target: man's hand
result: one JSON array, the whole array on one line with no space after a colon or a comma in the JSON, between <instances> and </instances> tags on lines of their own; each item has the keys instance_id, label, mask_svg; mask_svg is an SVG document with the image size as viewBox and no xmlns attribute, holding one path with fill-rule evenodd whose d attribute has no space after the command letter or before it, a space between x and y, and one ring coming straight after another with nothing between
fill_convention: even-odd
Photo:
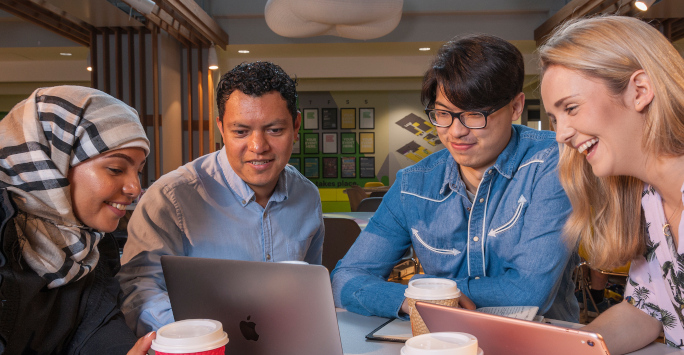
<instances>
[{"instance_id":1,"label":"man's hand","mask_svg":"<svg viewBox=\"0 0 684 355\"><path fill-rule=\"evenodd\" d=\"M156 332L151 332L144 336L140 338L133 347L126 355L146 355L152 344L152 340L156 338Z\"/></svg>"},{"instance_id":2,"label":"man's hand","mask_svg":"<svg viewBox=\"0 0 684 355\"><path fill-rule=\"evenodd\" d=\"M475 310L476 308L476 306L472 300L471 300L466 296L462 294L461 295L459 301L459 306L462 308L471 310Z\"/></svg>"}]
</instances>

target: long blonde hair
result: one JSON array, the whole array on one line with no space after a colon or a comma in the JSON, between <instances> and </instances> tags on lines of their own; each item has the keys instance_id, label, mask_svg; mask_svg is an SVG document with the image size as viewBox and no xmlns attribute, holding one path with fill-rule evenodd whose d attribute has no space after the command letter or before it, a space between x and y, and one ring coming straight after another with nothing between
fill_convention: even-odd
<instances>
[{"instance_id":1,"label":"long blonde hair","mask_svg":"<svg viewBox=\"0 0 684 355\"><path fill-rule=\"evenodd\" d=\"M633 72L643 69L651 79L654 95L645 115L646 122L642 142L642 149L651 157L684 155L684 60L667 39L653 27L639 19L621 16L601 16L572 20L558 27L554 33L539 49L542 73L551 66L557 65L577 71L584 76L601 79L615 97L625 92ZM563 147L559 164L559 177L573 207L573 211L565 226L565 235L570 243L580 242L593 265L600 268L610 268L622 265L645 251L645 234L641 203L643 182L636 178L626 176L596 177L584 157L577 150Z\"/></svg>"}]
</instances>

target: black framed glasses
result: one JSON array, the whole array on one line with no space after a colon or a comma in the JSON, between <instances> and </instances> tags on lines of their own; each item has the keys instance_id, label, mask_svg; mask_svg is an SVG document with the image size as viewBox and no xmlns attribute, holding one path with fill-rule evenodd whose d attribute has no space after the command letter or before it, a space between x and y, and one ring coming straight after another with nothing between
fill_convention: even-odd
<instances>
[{"instance_id":1,"label":"black framed glasses","mask_svg":"<svg viewBox=\"0 0 684 355\"><path fill-rule=\"evenodd\" d=\"M481 129L486 127L487 121L487 117L504 107L511 101L509 99L503 103L487 111L475 111L453 112L445 110L431 109L426 107L424 111L427 115L434 126L447 128L451 126L456 118L460 121L462 125L469 129Z\"/></svg>"}]
</instances>

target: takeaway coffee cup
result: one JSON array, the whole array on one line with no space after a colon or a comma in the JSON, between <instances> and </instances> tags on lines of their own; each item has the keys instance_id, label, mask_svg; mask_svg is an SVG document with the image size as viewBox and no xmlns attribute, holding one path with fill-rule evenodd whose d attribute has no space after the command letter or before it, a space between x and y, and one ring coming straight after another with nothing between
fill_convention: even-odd
<instances>
[{"instance_id":1,"label":"takeaway coffee cup","mask_svg":"<svg viewBox=\"0 0 684 355\"><path fill-rule=\"evenodd\" d=\"M152 343L152 348L157 355L183 354L188 355L224 355L225 351L225 346L228 342L228 336L223 330L221 322L207 319L191 319L172 323L162 327L157 332L156 338Z\"/></svg>"},{"instance_id":2,"label":"takeaway coffee cup","mask_svg":"<svg viewBox=\"0 0 684 355\"><path fill-rule=\"evenodd\" d=\"M413 336L424 334L429 332L420 315L415 308L416 301L420 301L454 307L458 307L458 303L461 293L457 286L456 282L452 280L440 278L423 278L410 281L404 295L407 299L410 312L410 317Z\"/></svg>"},{"instance_id":3,"label":"takeaway coffee cup","mask_svg":"<svg viewBox=\"0 0 684 355\"><path fill-rule=\"evenodd\" d=\"M401 355L483 355L483 351L479 348L477 339L471 334L455 332L435 332L416 336L407 340L404 347L401 350Z\"/></svg>"}]
</instances>

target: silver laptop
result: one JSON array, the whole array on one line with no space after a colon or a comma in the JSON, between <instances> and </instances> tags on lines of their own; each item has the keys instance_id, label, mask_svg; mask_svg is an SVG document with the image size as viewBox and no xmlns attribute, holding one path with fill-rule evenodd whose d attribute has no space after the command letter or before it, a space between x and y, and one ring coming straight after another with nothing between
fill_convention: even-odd
<instances>
[{"instance_id":1,"label":"silver laptop","mask_svg":"<svg viewBox=\"0 0 684 355\"><path fill-rule=\"evenodd\" d=\"M474 335L478 340L478 345L483 351L485 355L494 354L519 355L546 355L550 354L559 355L610 355L600 334L556 326L544 323L511 318L463 309L425 303L417 302L416 307L430 332L464 332Z\"/></svg>"},{"instance_id":2,"label":"silver laptop","mask_svg":"<svg viewBox=\"0 0 684 355\"><path fill-rule=\"evenodd\" d=\"M275 263L169 256L161 256L161 263L175 320L206 318L220 321L228 334L229 342L226 347L226 354L283 355L293 354L302 355L343 355L328 269L318 265Z\"/></svg>"}]
</instances>

